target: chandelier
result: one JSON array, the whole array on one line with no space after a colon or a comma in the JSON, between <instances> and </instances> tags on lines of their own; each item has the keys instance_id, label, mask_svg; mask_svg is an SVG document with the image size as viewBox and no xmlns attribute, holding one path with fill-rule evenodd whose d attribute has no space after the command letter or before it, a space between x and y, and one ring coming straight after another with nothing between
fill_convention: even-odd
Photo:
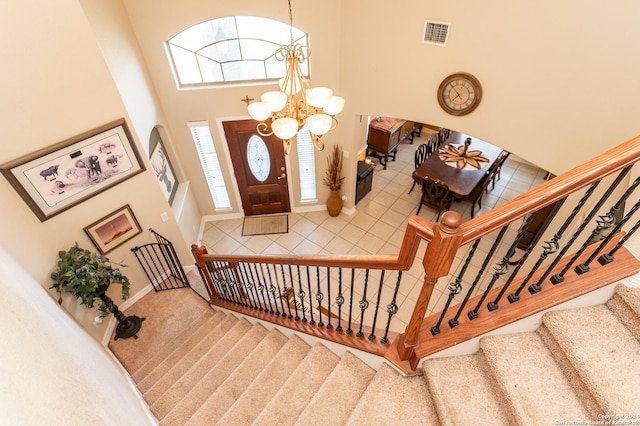
<instances>
[{"instance_id":1,"label":"chandelier","mask_svg":"<svg viewBox=\"0 0 640 426\"><path fill-rule=\"evenodd\" d=\"M260 101L251 103L247 105L248 112L252 118L258 121L257 130L260 135L267 136L274 135L283 140L287 154L291 146L291 140L305 124L311 134L311 138L316 149L321 150L325 147L321 137L338 125L335 117L344 107L344 98L333 95L332 89L325 87L319 87L311 88L307 80L302 73L300 65L310 57L310 49L306 46L293 43L293 31L291 5L292 1L288 0L291 38L291 45L283 45L275 53L275 58L280 61L285 61L286 69L285 77L279 80L279 90L266 92L260 97ZM271 118L270 128L266 121Z\"/></svg>"}]
</instances>

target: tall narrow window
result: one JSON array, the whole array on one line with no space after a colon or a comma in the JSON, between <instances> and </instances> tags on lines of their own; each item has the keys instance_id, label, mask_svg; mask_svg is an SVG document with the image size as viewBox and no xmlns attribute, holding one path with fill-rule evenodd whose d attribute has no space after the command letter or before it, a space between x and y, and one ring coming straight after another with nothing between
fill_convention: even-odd
<instances>
[{"instance_id":1,"label":"tall narrow window","mask_svg":"<svg viewBox=\"0 0 640 426\"><path fill-rule=\"evenodd\" d=\"M216 210L231 208L229 197L221 170L217 154L212 139L208 122L204 121L202 122L189 122L188 126L191 132L201 163L214 203Z\"/></svg>"},{"instance_id":2,"label":"tall narrow window","mask_svg":"<svg viewBox=\"0 0 640 426\"><path fill-rule=\"evenodd\" d=\"M299 169L301 194L301 202L310 202L316 200L316 184L315 161L315 157L314 146L312 142L311 137L306 125L297 133L296 139L297 141L297 149Z\"/></svg>"}]
</instances>

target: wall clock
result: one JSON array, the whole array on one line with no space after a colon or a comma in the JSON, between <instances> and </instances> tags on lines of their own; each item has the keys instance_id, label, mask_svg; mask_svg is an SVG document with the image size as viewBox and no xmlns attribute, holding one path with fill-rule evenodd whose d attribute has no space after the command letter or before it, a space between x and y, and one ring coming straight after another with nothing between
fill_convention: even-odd
<instances>
[{"instance_id":1,"label":"wall clock","mask_svg":"<svg viewBox=\"0 0 640 426\"><path fill-rule=\"evenodd\" d=\"M468 114L477 108L482 98L482 89L479 81L472 75L468 73L456 73L448 76L442 81L438 89L437 95L439 104L443 110L452 115L460 116Z\"/></svg>"}]
</instances>

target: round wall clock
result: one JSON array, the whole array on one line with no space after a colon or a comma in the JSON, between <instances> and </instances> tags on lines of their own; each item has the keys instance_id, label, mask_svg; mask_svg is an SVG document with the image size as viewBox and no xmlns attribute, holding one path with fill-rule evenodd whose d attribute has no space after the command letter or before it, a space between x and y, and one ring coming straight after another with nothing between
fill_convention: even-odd
<instances>
[{"instance_id":1,"label":"round wall clock","mask_svg":"<svg viewBox=\"0 0 640 426\"><path fill-rule=\"evenodd\" d=\"M452 115L460 116L468 114L477 108L482 98L482 89L479 81L472 75L468 73L456 73L448 76L443 80L438 89L437 95L439 104L443 110Z\"/></svg>"}]
</instances>

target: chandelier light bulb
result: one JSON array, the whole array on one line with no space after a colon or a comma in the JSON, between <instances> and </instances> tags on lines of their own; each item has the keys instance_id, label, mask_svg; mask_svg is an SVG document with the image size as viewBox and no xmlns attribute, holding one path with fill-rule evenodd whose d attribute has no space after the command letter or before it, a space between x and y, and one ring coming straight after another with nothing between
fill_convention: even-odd
<instances>
[{"instance_id":1,"label":"chandelier light bulb","mask_svg":"<svg viewBox=\"0 0 640 426\"><path fill-rule=\"evenodd\" d=\"M333 93L333 91L326 87L317 87L315 88L307 89L306 92L307 103L313 107L322 108L327 104Z\"/></svg>"},{"instance_id":2,"label":"chandelier light bulb","mask_svg":"<svg viewBox=\"0 0 640 426\"><path fill-rule=\"evenodd\" d=\"M312 133L319 136L326 134L330 130L332 126L333 120L329 115L323 114L315 114L307 117L306 123L309 130Z\"/></svg>"},{"instance_id":3,"label":"chandelier light bulb","mask_svg":"<svg viewBox=\"0 0 640 426\"><path fill-rule=\"evenodd\" d=\"M279 118L273 121L271 125L274 134L279 138L285 140L291 139L297 134L298 130L298 123L296 119L290 118Z\"/></svg>"},{"instance_id":4,"label":"chandelier light bulb","mask_svg":"<svg viewBox=\"0 0 640 426\"><path fill-rule=\"evenodd\" d=\"M334 116L338 114L342 111L345 101L343 97L337 96L331 96L326 104L323 108L325 113Z\"/></svg>"},{"instance_id":5,"label":"chandelier light bulb","mask_svg":"<svg viewBox=\"0 0 640 426\"><path fill-rule=\"evenodd\" d=\"M261 101L265 104L266 108L272 112L276 112L283 109L287 102L287 95L279 91L271 91L264 93L261 97Z\"/></svg>"},{"instance_id":6,"label":"chandelier light bulb","mask_svg":"<svg viewBox=\"0 0 640 426\"><path fill-rule=\"evenodd\" d=\"M253 102L247 106L247 110L252 118L257 121L263 121L271 116L271 112L266 106L263 102Z\"/></svg>"}]
</instances>

